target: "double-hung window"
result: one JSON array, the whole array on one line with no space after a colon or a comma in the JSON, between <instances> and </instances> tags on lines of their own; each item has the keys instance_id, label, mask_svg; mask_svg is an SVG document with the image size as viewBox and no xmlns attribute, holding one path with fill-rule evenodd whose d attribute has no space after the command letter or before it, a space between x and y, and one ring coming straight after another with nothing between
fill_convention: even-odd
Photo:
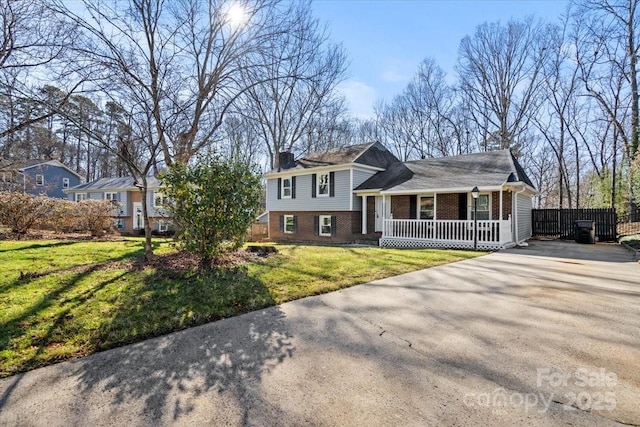
<instances>
[{"instance_id":1,"label":"double-hung window","mask_svg":"<svg viewBox=\"0 0 640 427\"><path fill-rule=\"evenodd\" d=\"M154 192L154 207L163 207L164 205L164 194L160 192Z\"/></svg>"},{"instance_id":2,"label":"double-hung window","mask_svg":"<svg viewBox=\"0 0 640 427\"><path fill-rule=\"evenodd\" d=\"M106 192L104 195L105 200L108 200L114 203L118 201L117 198L117 192Z\"/></svg>"},{"instance_id":3,"label":"double-hung window","mask_svg":"<svg viewBox=\"0 0 640 427\"><path fill-rule=\"evenodd\" d=\"M44 186L44 175L40 174L36 174L36 186Z\"/></svg>"},{"instance_id":4,"label":"double-hung window","mask_svg":"<svg viewBox=\"0 0 640 427\"><path fill-rule=\"evenodd\" d=\"M430 220L434 219L434 196L421 196L420 199L420 207L419 218L423 220Z\"/></svg>"},{"instance_id":5,"label":"double-hung window","mask_svg":"<svg viewBox=\"0 0 640 427\"><path fill-rule=\"evenodd\" d=\"M329 196L330 180L329 182L330 178L330 177L329 173L324 174L319 174L317 177L317 195L320 197L325 196Z\"/></svg>"},{"instance_id":6,"label":"double-hung window","mask_svg":"<svg viewBox=\"0 0 640 427\"><path fill-rule=\"evenodd\" d=\"M319 216L319 235L322 236L331 236L332 234L332 217L329 215L323 215Z\"/></svg>"},{"instance_id":7,"label":"double-hung window","mask_svg":"<svg viewBox=\"0 0 640 427\"><path fill-rule=\"evenodd\" d=\"M62 188L66 189L69 188L70 184L70 182L69 178L62 178Z\"/></svg>"},{"instance_id":8,"label":"double-hung window","mask_svg":"<svg viewBox=\"0 0 640 427\"><path fill-rule=\"evenodd\" d=\"M490 201L490 194L479 194L477 201L477 220L491 220ZM474 220L474 210L473 201L472 199L471 212L470 218Z\"/></svg>"},{"instance_id":9,"label":"double-hung window","mask_svg":"<svg viewBox=\"0 0 640 427\"><path fill-rule=\"evenodd\" d=\"M291 198L292 196L292 179L293 178L290 177L286 178L282 178L282 187L281 191L282 193L282 198Z\"/></svg>"},{"instance_id":10,"label":"double-hung window","mask_svg":"<svg viewBox=\"0 0 640 427\"><path fill-rule=\"evenodd\" d=\"M75 201L77 202L82 201L87 199L87 193L76 193L75 196Z\"/></svg>"},{"instance_id":11,"label":"double-hung window","mask_svg":"<svg viewBox=\"0 0 640 427\"><path fill-rule=\"evenodd\" d=\"M295 216L293 215L284 215L284 228L283 232L286 234L293 234L295 231Z\"/></svg>"}]
</instances>

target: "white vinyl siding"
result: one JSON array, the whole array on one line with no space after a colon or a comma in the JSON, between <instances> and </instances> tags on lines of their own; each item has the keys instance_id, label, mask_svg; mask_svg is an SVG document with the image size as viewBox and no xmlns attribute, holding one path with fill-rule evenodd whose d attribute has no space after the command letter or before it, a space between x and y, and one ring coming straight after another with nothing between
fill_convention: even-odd
<instances>
[{"instance_id":1,"label":"white vinyl siding","mask_svg":"<svg viewBox=\"0 0 640 427\"><path fill-rule=\"evenodd\" d=\"M350 187L350 170L341 170L335 172L335 193L334 197L312 197L312 174L296 175L296 183L295 198L277 198L278 190L278 178L271 178L267 180L267 211L350 211L350 200L352 196L352 190Z\"/></svg>"},{"instance_id":2,"label":"white vinyl siding","mask_svg":"<svg viewBox=\"0 0 640 427\"><path fill-rule=\"evenodd\" d=\"M102 192L94 192L88 194L88 198L94 200L103 200L104 198L104 193Z\"/></svg>"},{"instance_id":3,"label":"white vinyl siding","mask_svg":"<svg viewBox=\"0 0 640 427\"><path fill-rule=\"evenodd\" d=\"M148 190L147 195L147 206L149 217L160 217L165 216L165 211L163 207L155 206L155 190Z\"/></svg>"},{"instance_id":4,"label":"white vinyl siding","mask_svg":"<svg viewBox=\"0 0 640 427\"><path fill-rule=\"evenodd\" d=\"M518 235L517 237L519 242L523 241L531 237L532 233L532 209L533 205L532 201L532 197L522 194L517 194L517 219Z\"/></svg>"}]
</instances>

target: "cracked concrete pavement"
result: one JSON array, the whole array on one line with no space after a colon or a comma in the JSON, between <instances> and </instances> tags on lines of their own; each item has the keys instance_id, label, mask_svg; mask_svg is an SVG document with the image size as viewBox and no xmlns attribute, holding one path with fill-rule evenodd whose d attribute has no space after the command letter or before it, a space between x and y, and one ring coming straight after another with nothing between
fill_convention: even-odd
<instances>
[{"instance_id":1,"label":"cracked concrete pavement","mask_svg":"<svg viewBox=\"0 0 640 427\"><path fill-rule=\"evenodd\" d=\"M510 249L474 259L394 277L240 316L0 380L0 425L66 426L103 425L406 425L640 425L640 267L629 253L616 245L533 241L529 247Z\"/></svg>"}]
</instances>

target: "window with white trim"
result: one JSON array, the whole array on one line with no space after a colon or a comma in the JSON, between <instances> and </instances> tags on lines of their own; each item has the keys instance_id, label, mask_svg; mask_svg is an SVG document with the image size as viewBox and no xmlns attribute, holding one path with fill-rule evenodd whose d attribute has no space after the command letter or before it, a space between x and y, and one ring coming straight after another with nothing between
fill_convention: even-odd
<instances>
[{"instance_id":1,"label":"window with white trim","mask_svg":"<svg viewBox=\"0 0 640 427\"><path fill-rule=\"evenodd\" d=\"M108 200L115 203L115 202L119 201L117 199L118 193L116 192L106 192L104 195L105 200Z\"/></svg>"},{"instance_id":2,"label":"window with white trim","mask_svg":"<svg viewBox=\"0 0 640 427\"><path fill-rule=\"evenodd\" d=\"M62 178L62 188L67 189L65 188L69 188L70 184L70 182L69 178Z\"/></svg>"},{"instance_id":3,"label":"window with white trim","mask_svg":"<svg viewBox=\"0 0 640 427\"><path fill-rule=\"evenodd\" d=\"M158 223L158 231L160 232L164 232L168 231L168 222L164 220L159 220Z\"/></svg>"},{"instance_id":4,"label":"window with white trim","mask_svg":"<svg viewBox=\"0 0 640 427\"><path fill-rule=\"evenodd\" d=\"M284 215L284 228L283 232L286 234L293 234L295 231L295 216L293 215Z\"/></svg>"},{"instance_id":5,"label":"window with white trim","mask_svg":"<svg viewBox=\"0 0 640 427\"><path fill-rule=\"evenodd\" d=\"M36 174L36 186L44 186L44 175L40 174Z\"/></svg>"},{"instance_id":6,"label":"window with white trim","mask_svg":"<svg viewBox=\"0 0 640 427\"><path fill-rule=\"evenodd\" d=\"M490 194L485 194L478 195L477 204L477 220L491 220L491 211ZM471 202L470 213L470 217L473 221L474 217L474 201L472 198Z\"/></svg>"},{"instance_id":7,"label":"window with white trim","mask_svg":"<svg viewBox=\"0 0 640 427\"><path fill-rule=\"evenodd\" d=\"M164 194L160 192L154 192L154 207L163 207L164 205Z\"/></svg>"},{"instance_id":8,"label":"window with white trim","mask_svg":"<svg viewBox=\"0 0 640 427\"><path fill-rule=\"evenodd\" d=\"M325 196L329 196L329 188L330 184L329 183L330 177L329 173L325 173L327 174L318 174L317 177L317 195L320 197Z\"/></svg>"},{"instance_id":9,"label":"window with white trim","mask_svg":"<svg viewBox=\"0 0 640 427\"><path fill-rule=\"evenodd\" d=\"M423 220L430 220L434 219L434 196L421 196L420 199L419 214L419 218Z\"/></svg>"},{"instance_id":10,"label":"window with white trim","mask_svg":"<svg viewBox=\"0 0 640 427\"><path fill-rule=\"evenodd\" d=\"M331 216L327 215L322 215L320 216L319 217L319 235L322 236L331 236L332 234L332 223Z\"/></svg>"},{"instance_id":11,"label":"window with white trim","mask_svg":"<svg viewBox=\"0 0 640 427\"><path fill-rule=\"evenodd\" d=\"M87 193L75 193L75 201L77 202L88 199L87 198Z\"/></svg>"},{"instance_id":12,"label":"window with white trim","mask_svg":"<svg viewBox=\"0 0 640 427\"><path fill-rule=\"evenodd\" d=\"M291 198L292 196L292 179L293 178L290 177L286 178L282 178L282 186L281 190L282 198Z\"/></svg>"}]
</instances>

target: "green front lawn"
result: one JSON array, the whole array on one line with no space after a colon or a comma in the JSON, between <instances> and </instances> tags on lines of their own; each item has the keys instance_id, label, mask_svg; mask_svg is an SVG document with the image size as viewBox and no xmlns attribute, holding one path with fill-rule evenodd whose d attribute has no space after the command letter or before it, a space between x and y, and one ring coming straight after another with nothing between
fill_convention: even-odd
<instances>
[{"instance_id":1,"label":"green front lawn","mask_svg":"<svg viewBox=\"0 0 640 427\"><path fill-rule=\"evenodd\" d=\"M168 267L174 250L169 241L154 239L155 253L161 257L155 267L143 266L138 262L143 250L139 238L119 241L0 241L0 378L74 357L84 356L95 352L280 303L394 275L474 257L479 253L465 251L384 249L378 248L289 245L276 245L280 253L267 258L218 268L207 274L200 273L188 267Z\"/></svg>"}]
</instances>

